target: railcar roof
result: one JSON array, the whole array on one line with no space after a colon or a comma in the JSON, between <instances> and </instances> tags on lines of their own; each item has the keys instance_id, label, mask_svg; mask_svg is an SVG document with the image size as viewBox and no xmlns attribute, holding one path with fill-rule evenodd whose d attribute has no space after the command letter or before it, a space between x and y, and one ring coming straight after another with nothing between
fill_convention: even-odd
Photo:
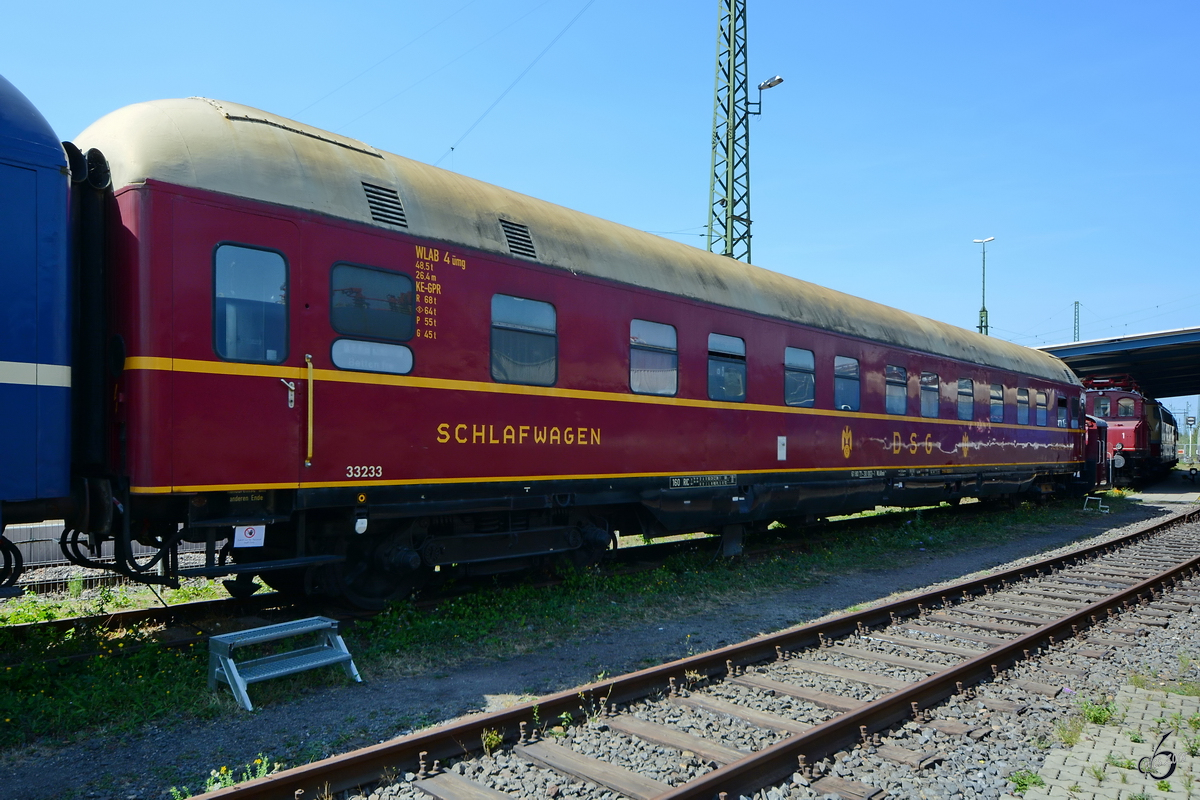
<instances>
[{"instance_id":1,"label":"railcar roof","mask_svg":"<svg viewBox=\"0 0 1200 800\"><path fill-rule=\"evenodd\" d=\"M528 226L537 263L881 342L1060 381L1079 382L1059 359L1044 353L788 277L376 149L362 142L238 104L201 98L152 101L125 107L102 118L78 136L80 148L98 147L109 158L115 190L151 179L302 209L509 256L513 255L500 220ZM403 204L404 228L374 220L363 183L397 191Z\"/></svg>"}]
</instances>

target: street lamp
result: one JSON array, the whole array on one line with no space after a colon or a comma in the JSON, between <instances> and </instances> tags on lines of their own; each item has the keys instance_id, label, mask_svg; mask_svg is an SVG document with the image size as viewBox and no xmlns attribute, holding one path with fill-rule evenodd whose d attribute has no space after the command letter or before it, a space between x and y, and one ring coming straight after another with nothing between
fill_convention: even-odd
<instances>
[{"instance_id":1,"label":"street lamp","mask_svg":"<svg viewBox=\"0 0 1200 800\"><path fill-rule=\"evenodd\" d=\"M747 113L751 115L761 115L762 92L767 89L773 88L785 81L781 76L777 75L758 84L758 100L754 102L746 101Z\"/></svg>"},{"instance_id":2,"label":"street lamp","mask_svg":"<svg viewBox=\"0 0 1200 800\"><path fill-rule=\"evenodd\" d=\"M976 239L972 242L982 244L982 297L978 330L983 335L988 335L989 328L988 321L988 313L986 307L986 243L993 241L995 237L989 237L985 239Z\"/></svg>"}]
</instances>

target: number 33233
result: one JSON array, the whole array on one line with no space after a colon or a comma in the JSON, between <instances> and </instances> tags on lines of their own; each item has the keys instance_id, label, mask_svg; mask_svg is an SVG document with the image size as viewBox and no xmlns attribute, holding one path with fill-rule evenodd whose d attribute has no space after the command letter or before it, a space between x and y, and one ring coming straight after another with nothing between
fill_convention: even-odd
<instances>
[{"instance_id":1,"label":"number 33233","mask_svg":"<svg viewBox=\"0 0 1200 800\"><path fill-rule=\"evenodd\" d=\"M382 466L346 466L346 477L351 478L377 478L382 477Z\"/></svg>"}]
</instances>

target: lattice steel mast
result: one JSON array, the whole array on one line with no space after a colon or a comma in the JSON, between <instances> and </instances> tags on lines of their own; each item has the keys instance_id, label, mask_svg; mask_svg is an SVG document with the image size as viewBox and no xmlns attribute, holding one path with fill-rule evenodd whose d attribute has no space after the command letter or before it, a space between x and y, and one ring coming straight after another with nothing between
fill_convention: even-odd
<instances>
[{"instance_id":1,"label":"lattice steel mast","mask_svg":"<svg viewBox=\"0 0 1200 800\"><path fill-rule=\"evenodd\" d=\"M750 102L747 73L746 0L718 0L719 5L712 155L710 178L710 202L708 226L708 250L749 262L751 253L749 117L761 113L761 92L784 81L778 75L758 85L758 102Z\"/></svg>"}]
</instances>

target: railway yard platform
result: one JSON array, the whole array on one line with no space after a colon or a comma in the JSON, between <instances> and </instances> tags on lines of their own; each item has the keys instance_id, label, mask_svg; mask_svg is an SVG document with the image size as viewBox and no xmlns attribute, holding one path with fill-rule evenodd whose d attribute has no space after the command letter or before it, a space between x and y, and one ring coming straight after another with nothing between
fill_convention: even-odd
<instances>
[{"instance_id":1,"label":"railway yard platform","mask_svg":"<svg viewBox=\"0 0 1200 800\"><path fill-rule=\"evenodd\" d=\"M1137 492L1135 496L1143 502L1150 504L1166 503L1177 504L1200 504L1200 476L1194 482L1188 478L1187 473L1179 470L1174 470L1168 477Z\"/></svg>"}]
</instances>

